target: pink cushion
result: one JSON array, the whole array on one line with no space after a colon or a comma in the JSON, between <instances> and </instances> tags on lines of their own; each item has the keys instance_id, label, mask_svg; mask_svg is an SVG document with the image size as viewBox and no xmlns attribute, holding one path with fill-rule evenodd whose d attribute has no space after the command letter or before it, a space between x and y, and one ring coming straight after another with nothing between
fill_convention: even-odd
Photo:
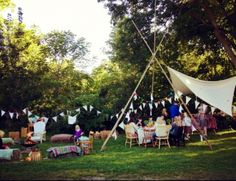
<instances>
[{"instance_id":1,"label":"pink cushion","mask_svg":"<svg viewBox=\"0 0 236 181\"><path fill-rule=\"evenodd\" d=\"M50 140L52 141L50 142L73 142L73 135L71 134L58 134L51 136Z\"/></svg>"}]
</instances>

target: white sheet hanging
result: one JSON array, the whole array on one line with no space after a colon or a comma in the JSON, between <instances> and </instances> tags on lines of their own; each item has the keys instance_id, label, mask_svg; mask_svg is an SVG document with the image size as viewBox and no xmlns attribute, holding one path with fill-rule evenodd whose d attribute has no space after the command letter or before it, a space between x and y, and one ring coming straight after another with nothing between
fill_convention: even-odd
<instances>
[{"instance_id":1,"label":"white sheet hanging","mask_svg":"<svg viewBox=\"0 0 236 181\"><path fill-rule=\"evenodd\" d=\"M236 76L234 77L223 80L217 81L205 81L196 79L179 72L169 67L168 66L168 70L169 72L171 77L172 83L175 89L180 91L185 94L192 93L193 93L206 102L211 105L219 109L232 116L232 106L234 91L236 84Z\"/></svg>"}]
</instances>

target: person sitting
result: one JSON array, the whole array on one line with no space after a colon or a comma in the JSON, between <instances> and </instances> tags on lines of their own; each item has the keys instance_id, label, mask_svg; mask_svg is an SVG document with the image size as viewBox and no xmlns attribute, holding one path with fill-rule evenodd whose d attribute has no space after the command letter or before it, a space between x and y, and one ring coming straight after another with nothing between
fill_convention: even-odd
<instances>
[{"instance_id":1,"label":"person sitting","mask_svg":"<svg viewBox=\"0 0 236 181\"><path fill-rule=\"evenodd\" d=\"M36 144L38 143L32 140L33 132L29 132L28 134L27 132L26 138L24 144L33 145L31 144Z\"/></svg>"},{"instance_id":2,"label":"person sitting","mask_svg":"<svg viewBox=\"0 0 236 181\"><path fill-rule=\"evenodd\" d=\"M180 145L180 141L184 142L182 143L185 144L183 137L183 128L182 121L180 116L175 116L174 119L173 123L170 125L172 126L170 130L169 137L171 138L169 138L171 143L176 144L174 145L178 146Z\"/></svg>"},{"instance_id":3,"label":"person sitting","mask_svg":"<svg viewBox=\"0 0 236 181\"><path fill-rule=\"evenodd\" d=\"M166 125L166 120L165 122L164 116L159 116L161 117L157 117L155 124L161 124Z\"/></svg>"},{"instance_id":4,"label":"person sitting","mask_svg":"<svg viewBox=\"0 0 236 181\"><path fill-rule=\"evenodd\" d=\"M84 134L83 130L81 129L79 125L76 125L75 127L74 140L77 141L78 141L80 137Z\"/></svg>"},{"instance_id":5,"label":"person sitting","mask_svg":"<svg viewBox=\"0 0 236 181\"><path fill-rule=\"evenodd\" d=\"M8 146L3 144L3 142L2 138L4 137L5 133L4 131L0 130L0 149L7 149L8 147Z\"/></svg>"},{"instance_id":6,"label":"person sitting","mask_svg":"<svg viewBox=\"0 0 236 181\"><path fill-rule=\"evenodd\" d=\"M192 132L192 124L191 119L186 112L183 112L183 116L184 128L185 140L189 140L190 139L190 135Z\"/></svg>"}]
</instances>

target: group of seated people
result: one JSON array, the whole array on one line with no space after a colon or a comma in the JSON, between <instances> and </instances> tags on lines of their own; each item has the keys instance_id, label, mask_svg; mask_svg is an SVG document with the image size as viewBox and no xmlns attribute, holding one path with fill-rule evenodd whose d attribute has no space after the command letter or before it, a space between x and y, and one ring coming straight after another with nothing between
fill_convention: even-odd
<instances>
[{"instance_id":1,"label":"group of seated people","mask_svg":"<svg viewBox=\"0 0 236 181\"><path fill-rule=\"evenodd\" d=\"M156 120L154 121L152 117L149 117L149 119L145 121L144 121L139 117L136 122L134 119L130 119L128 123L127 124L133 129L128 130L139 137L139 143L142 144L143 134L141 137L140 135L145 129L154 130L151 142L155 141L156 137L158 137L158 127L165 125L170 125L168 126L169 132L169 139L170 143L174 144L179 146L180 141L183 141L184 144L184 140L189 140L192 132L192 125L191 120L187 113L185 112L180 113L182 114L177 115L171 120L167 119L168 117L164 115L158 116ZM166 111L165 109L164 112Z\"/></svg>"}]
</instances>

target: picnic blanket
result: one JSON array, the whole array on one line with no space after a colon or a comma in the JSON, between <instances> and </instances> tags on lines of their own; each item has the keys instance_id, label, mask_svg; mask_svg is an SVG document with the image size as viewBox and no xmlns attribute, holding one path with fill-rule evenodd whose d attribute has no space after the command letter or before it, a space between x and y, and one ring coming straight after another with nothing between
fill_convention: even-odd
<instances>
[{"instance_id":1,"label":"picnic blanket","mask_svg":"<svg viewBox=\"0 0 236 181\"><path fill-rule=\"evenodd\" d=\"M81 148L75 145L71 146L66 146L52 147L48 149L47 148L47 152L52 152L55 157L59 157L57 156L61 155L74 152L75 153L81 154L82 152L81 153Z\"/></svg>"}]
</instances>

